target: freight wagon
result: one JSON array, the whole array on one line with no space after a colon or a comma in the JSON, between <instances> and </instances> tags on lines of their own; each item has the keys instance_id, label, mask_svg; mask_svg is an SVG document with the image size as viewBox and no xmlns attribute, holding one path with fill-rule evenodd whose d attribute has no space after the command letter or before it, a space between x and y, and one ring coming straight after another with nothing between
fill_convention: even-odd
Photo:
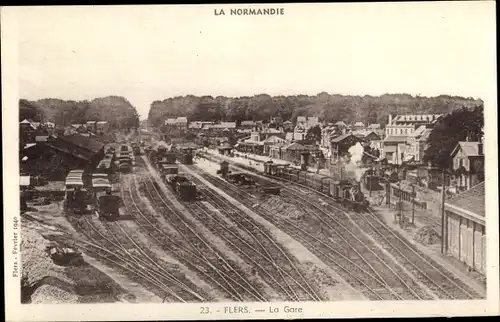
<instances>
[{"instance_id":1,"label":"freight wagon","mask_svg":"<svg viewBox=\"0 0 500 322\"><path fill-rule=\"evenodd\" d=\"M197 192L196 185L193 183L189 181L178 181L177 180L175 189L177 193L181 200L188 201L192 201L197 199Z\"/></svg>"}]
</instances>

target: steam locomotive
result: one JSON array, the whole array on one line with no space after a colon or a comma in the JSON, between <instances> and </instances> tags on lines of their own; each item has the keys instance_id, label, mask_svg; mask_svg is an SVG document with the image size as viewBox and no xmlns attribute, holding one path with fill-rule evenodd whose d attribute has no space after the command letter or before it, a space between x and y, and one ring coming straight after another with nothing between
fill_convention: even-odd
<instances>
[{"instance_id":1,"label":"steam locomotive","mask_svg":"<svg viewBox=\"0 0 500 322\"><path fill-rule=\"evenodd\" d=\"M327 177L322 178L311 176L304 172L297 169L291 169L287 164L275 164L271 161L269 161L264 164L264 171L266 175L274 177L281 177L291 181L297 182L303 185L306 185L316 190L331 196L345 207L357 211L361 211L365 210L369 207L369 203L362 192L360 184L361 183L347 180L337 181L327 184L324 181ZM303 179L307 176L307 180Z\"/></svg>"},{"instance_id":2,"label":"steam locomotive","mask_svg":"<svg viewBox=\"0 0 500 322\"><path fill-rule=\"evenodd\" d=\"M333 198L339 202L348 209L356 211L363 211L368 208L369 204L361 190L360 183L353 183L347 180L343 180L332 183L332 194Z\"/></svg>"}]
</instances>

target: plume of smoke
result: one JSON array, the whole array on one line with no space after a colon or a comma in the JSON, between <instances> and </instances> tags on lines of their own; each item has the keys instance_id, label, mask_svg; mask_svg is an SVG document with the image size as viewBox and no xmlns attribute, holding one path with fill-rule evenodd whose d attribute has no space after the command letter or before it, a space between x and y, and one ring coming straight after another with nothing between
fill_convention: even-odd
<instances>
[{"instance_id":1,"label":"plume of smoke","mask_svg":"<svg viewBox=\"0 0 500 322\"><path fill-rule=\"evenodd\" d=\"M360 182L364 173L367 169L362 167L362 160L364 149L362 145L358 142L350 148L349 148L348 152L349 152L348 156L343 157L344 169L344 173L348 179L352 179L356 181L356 182Z\"/></svg>"}]
</instances>

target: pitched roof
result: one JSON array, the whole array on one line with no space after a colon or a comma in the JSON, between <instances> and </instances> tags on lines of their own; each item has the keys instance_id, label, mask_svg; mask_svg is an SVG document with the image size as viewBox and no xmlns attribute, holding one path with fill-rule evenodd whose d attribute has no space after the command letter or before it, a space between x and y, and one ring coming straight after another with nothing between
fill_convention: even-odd
<instances>
[{"instance_id":1,"label":"pitched roof","mask_svg":"<svg viewBox=\"0 0 500 322\"><path fill-rule=\"evenodd\" d=\"M469 212L481 217L485 217L485 183L481 182L470 189L455 196L449 199L445 204L450 207L455 208Z\"/></svg>"},{"instance_id":2,"label":"pitched roof","mask_svg":"<svg viewBox=\"0 0 500 322\"><path fill-rule=\"evenodd\" d=\"M387 142L394 142L401 143L406 142L407 136L388 136L382 141Z\"/></svg>"},{"instance_id":3,"label":"pitched roof","mask_svg":"<svg viewBox=\"0 0 500 322\"><path fill-rule=\"evenodd\" d=\"M268 142L277 141L275 140L280 141L285 141L285 140L277 136L273 135L270 136L264 140L262 141L264 142Z\"/></svg>"},{"instance_id":4,"label":"pitched roof","mask_svg":"<svg viewBox=\"0 0 500 322\"><path fill-rule=\"evenodd\" d=\"M356 126L360 126L364 127L364 123L360 122L357 122L353 125Z\"/></svg>"},{"instance_id":5,"label":"pitched roof","mask_svg":"<svg viewBox=\"0 0 500 322\"><path fill-rule=\"evenodd\" d=\"M300 144L296 142L294 142L284 147L284 149L289 150L306 150L307 148Z\"/></svg>"},{"instance_id":6,"label":"pitched roof","mask_svg":"<svg viewBox=\"0 0 500 322\"><path fill-rule=\"evenodd\" d=\"M347 138L351 136L353 136L353 134L351 133L345 133L347 134L343 134L331 139L331 142L337 143L342 141Z\"/></svg>"},{"instance_id":7,"label":"pitched roof","mask_svg":"<svg viewBox=\"0 0 500 322\"><path fill-rule=\"evenodd\" d=\"M457 145L453 151L452 150L451 156L455 155L459 148L463 149L462 150L468 157L473 156L479 156L479 146L480 142L472 142L462 141L457 144Z\"/></svg>"},{"instance_id":8,"label":"pitched roof","mask_svg":"<svg viewBox=\"0 0 500 322\"><path fill-rule=\"evenodd\" d=\"M209 128L220 129L230 128L234 128L236 127L236 123L234 122L223 122L219 124L210 125L212 126Z\"/></svg>"},{"instance_id":9,"label":"pitched roof","mask_svg":"<svg viewBox=\"0 0 500 322\"><path fill-rule=\"evenodd\" d=\"M253 125L257 124L253 121L248 121L248 120L246 121L242 121L241 124L242 126L247 125Z\"/></svg>"},{"instance_id":10,"label":"pitched roof","mask_svg":"<svg viewBox=\"0 0 500 322\"><path fill-rule=\"evenodd\" d=\"M76 135L63 136L59 138L61 140L70 143L74 145L92 152L95 153L99 152L100 150L104 148L105 144L104 144L100 142L84 136L83 135L75 134Z\"/></svg>"},{"instance_id":11,"label":"pitched roof","mask_svg":"<svg viewBox=\"0 0 500 322\"><path fill-rule=\"evenodd\" d=\"M366 137L372 133L378 136L374 131L370 130L360 130L352 132L352 134L359 137L364 137L362 138Z\"/></svg>"},{"instance_id":12,"label":"pitched roof","mask_svg":"<svg viewBox=\"0 0 500 322\"><path fill-rule=\"evenodd\" d=\"M26 119L24 119L24 120L19 123L21 124L32 124Z\"/></svg>"},{"instance_id":13,"label":"pitched roof","mask_svg":"<svg viewBox=\"0 0 500 322\"><path fill-rule=\"evenodd\" d=\"M346 125L343 121L339 121L335 123L335 125L340 126L346 126Z\"/></svg>"},{"instance_id":14,"label":"pitched roof","mask_svg":"<svg viewBox=\"0 0 500 322\"><path fill-rule=\"evenodd\" d=\"M379 129L381 128L380 124L371 124L370 123L369 128L374 129Z\"/></svg>"}]
</instances>

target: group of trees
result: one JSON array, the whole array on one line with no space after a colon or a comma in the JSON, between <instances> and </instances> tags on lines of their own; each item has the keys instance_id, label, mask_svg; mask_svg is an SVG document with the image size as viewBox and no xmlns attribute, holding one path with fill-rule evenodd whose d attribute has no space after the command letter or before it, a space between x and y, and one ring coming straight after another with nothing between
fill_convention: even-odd
<instances>
[{"instance_id":1,"label":"group of trees","mask_svg":"<svg viewBox=\"0 0 500 322\"><path fill-rule=\"evenodd\" d=\"M346 96L335 94L329 94L324 92L314 96L303 95L283 96L272 96L265 94L233 98L221 96L214 97L210 96L197 97L192 95L169 98L162 101L154 101L151 105L148 117L149 124L153 126L159 126L167 117L187 116L189 121L205 120L214 121L269 120L270 117L280 116L285 120L295 121L298 116L318 116L320 120L353 122L360 121L367 124L378 123L383 125L387 123L389 114L420 114L427 113L436 114L447 113L462 106L472 107L481 104L482 101L469 98L442 95L437 97L416 97L406 94L387 94L380 96Z\"/></svg>"},{"instance_id":2,"label":"group of trees","mask_svg":"<svg viewBox=\"0 0 500 322\"><path fill-rule=\"evenodd\" d=\"M457 146L458 142L467 140L472 141L480 141L484 134L484 108L482 104L473 108L462 107L453 111L440 119L430 134L428 140L428 146L425 152L423 159L425 163L429 162L434 165L444 169L450 168L452 161L451 154L454 148Z\"/></svg>"},{"instance_id":3,"label":"group of trees","mask_svg":"<svg viewBox=\"0 0 500 322\"><path fill-rule=\"evenodd\" d=\"M42 122L50 121L54 123L58 126L66 126L72 124L80 124L89 121L108 121L112 129L131 129L139 127L139 116L135 108L129 101L122 97L116 96L107 96L109 97L97 98L91 101L66 101L52 98L33 101L29 101L22 98L19 102L19 106L20 120L27 119L32 119L33 121Z\"/></svg>"}]
</instances>

